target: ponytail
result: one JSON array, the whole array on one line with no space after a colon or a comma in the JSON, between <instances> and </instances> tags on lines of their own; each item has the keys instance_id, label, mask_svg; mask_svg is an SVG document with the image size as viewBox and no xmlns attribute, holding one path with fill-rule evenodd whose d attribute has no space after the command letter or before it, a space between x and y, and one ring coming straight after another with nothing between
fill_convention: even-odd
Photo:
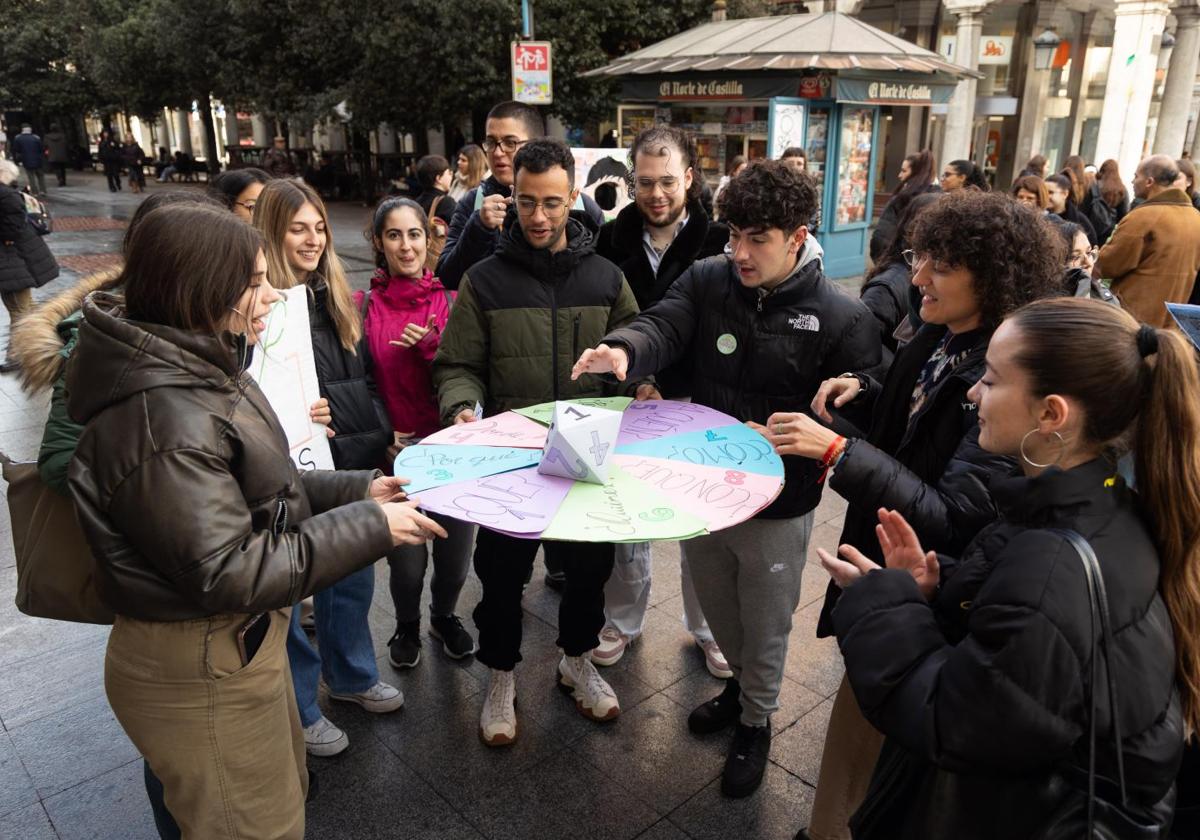
<instances>
[{"instance_id":1,"label":"ponytail","mask_svg":"<svg viewBox=\"0 0 1200 840\"><path fill-rule=\"evenodd\" d=\"M1022 335L1016 363L1029 375L1033 392L1039 396L1057 394L1078 399L1084 413L1083 438L1115 455L1132 448L1135 460L1137 489L1156 541L1161 565L1160 589L1172 620L1176 647L1176 671L1188 733L1200 733L1200 373L1193 348L1180 333L1139 324L1129 313L1095 300L1079 298L1054 298L1032 302L1009 316Z\"/></svg>"},{"instance_id":2,"label":"ponytail","mask_svg":"<svg viewBox=\"0 0 1200 840\"><path fill-rule=\"evenodd\" d=\"M1172 619L1177 653L1177 676L1188 732L1200 733L1200 404L1200 377L1193 348L1179 332L1156 330L1157 351L1147 357L1149 381L1134 443L1138 491L1152 520L1162 563L1161 591Z\"/></svg>"}]
</instances>

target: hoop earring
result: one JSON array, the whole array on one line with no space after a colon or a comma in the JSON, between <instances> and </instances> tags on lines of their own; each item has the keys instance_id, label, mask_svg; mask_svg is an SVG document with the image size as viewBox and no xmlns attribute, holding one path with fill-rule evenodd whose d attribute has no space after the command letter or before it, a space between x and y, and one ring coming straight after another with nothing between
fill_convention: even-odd
<instances>
[{"instance_id":1,"label":"hoop earring","mask_svg":"<svg viewBox=\"0 0 1200 840\"><path fill-rule=\"evenodd\" d=\"M1057 437L1060 444L1060 450L1058 456L1053 462L1042 464L1037 463L1028 457L1025 451L1025 446L1029 437L1037 433L1038 429L1033 429L1026 433L1021 441L1019 449L1021 458L1028 464L1033 467L1039 469L1045 469L1056 465L1061 461L1066 449L1067 442L1063 436L1057 431L1052 432L1053 436Z\"/></svg>"}]
</instances>

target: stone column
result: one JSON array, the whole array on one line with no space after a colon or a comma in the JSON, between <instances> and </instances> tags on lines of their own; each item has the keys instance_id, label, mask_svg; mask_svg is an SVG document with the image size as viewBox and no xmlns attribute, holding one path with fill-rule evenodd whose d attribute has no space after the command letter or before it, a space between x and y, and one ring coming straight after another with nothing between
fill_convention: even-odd
<instances>
[{"instance_id":1,"label":"stone column","mask_svg":"<svg viewBox=\"0 0 1200 840\"><path fill-rule=\"evenodd\" d=\"M948 108L943 146L939 160L946 162L958 159L969 159L975 112L977 80L973 77L959 81ZM978 55L982 24L982 13L991 0L945 0L946 9L957 16L955 63L974 71L978 69Z\"/></svg>"},{"instance_id":2,"label":"stone column","mask_svg":"<svg viewBox=\"0 0 1200 840\"><path fill-rule=\"evenodd\" d=\"M260 147L271 147L273 144L273 135L270 127L267 122L261 114L254 113L251 118L251 123L254 141L254 145Z\"/></svg>"},{"instance_id":3,"label":"stone column","mask_svg":"<svg viewBox=\"0 0 1200 840\"><path fill-rule=\"evenodd\" d=\"M1174 13L1177 19L1176 42L1170 58L1153 149L1155 153L1169 154L1174 159L1181 155L1185 142L1198 64L1200 60L1200 9L1192 6L1175 8Z\"/></svg>"},{"instance_id":4,"label":"stone column","mask_svg":"<svg viewBox=\"0 0 1200 840\"><path fill-rule=\"evenodd\" d=\"M1158 50L1169 9L1167 0L1116 0L1114 36L1095 158L1101 162L1110 158L1117 159L1122 178L1131 178L1144 154L1143 146L1154 89Z\"/></svg>"},{"instance_id":5,"label":"stone column","mask_svg":"<svg viewBox=\"0 0 1200 840\"><path fill-rule=\"evenodd\" d=\"M178 149L189 155L194 155L191 138L190 111L176 109L173 113L175 135L175 139Z\"/></svg>"}]
</instances>

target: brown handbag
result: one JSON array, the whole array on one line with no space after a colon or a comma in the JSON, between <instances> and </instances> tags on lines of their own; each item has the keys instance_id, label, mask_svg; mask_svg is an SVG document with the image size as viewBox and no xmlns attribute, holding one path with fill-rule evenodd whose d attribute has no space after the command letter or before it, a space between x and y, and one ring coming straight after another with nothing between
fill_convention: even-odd
<instances>
[{"instance_id":1,"label":"brown handbag","mask_svg":"<svg viewBox=\"0 0 1200 840\"><path fill-rule=\"evenodd\" d=\"M41 480L36 463L15 462L0 452L3 475L8 484L7 494L17 571L16 605L21 612L36 617L96 624L113 624L114 614L101 600L95 584L95 561L78 522L72 500L54 491Z\"/></svg>"}]
</instances>

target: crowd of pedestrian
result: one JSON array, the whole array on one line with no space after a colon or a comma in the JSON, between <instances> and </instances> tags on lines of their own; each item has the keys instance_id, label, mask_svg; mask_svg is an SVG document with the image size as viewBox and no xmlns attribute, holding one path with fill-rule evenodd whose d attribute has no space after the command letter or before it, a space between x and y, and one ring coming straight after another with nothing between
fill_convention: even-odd
<instances>
[{"instance_id":1,"label":"crowd of pedestrian","mask_svg":"<svg viewBox=\"0 0 1200 840\"><path fill-rule=\"evenodd\" d=\"M872 265L856 298L825 276L818 186L799 147L770 162L735 159L707 201L694 137L668 124L642 130L629 149L629 199L611 219L580 189L571 148L547 134L537 109L508 101L489 111L483 143L415 162L416 191L379 201L363 232L376 258L368 290L351 290L320 191L301 180L281 136L258 167L226 171L205 190L160 189L142 200L124 235L120 263L35 308L30 291L58 274L52 255L28 223L18 179L43 195L47 165L65 183L65 137L23 130L0 165L0 293L15 325L8 363L28 390L52 392L38 468L47 488L72 500L91 549L97 595L116 615L105 659L105 690L117 719L145 760L146 789L161 837L304 837L304 805L317 786L306 759L352 748L335 703L393 714L406 699L378 668L370 619L377 559L385 558L396 623L386 647L394 670L418 669L431 637L443 655L486 665L477 736L489 748L521 741L522 596L541 548L547 584L561 592L553 678L583 717L604 726L621 717L621 698L603 674L642 638L652 585L650 545L531 540L424 511L391 469L398 453L439 429L552 400L608 396L695 401L746 422L781 456L785 479L780 495L744 523L680 543L681 622L717 684L686 721L695 736L730 731L720 790L731 799L752 795L764 780L789 646L818 502L831 490L848 503L836 554L816 551L830 577L816 635L836 637L846 671L833 703L812 810L797 838L1189 837L1200 831L1192 739L1200 722L1200 369L1167 306L1192 299L1200 272L1200 207L1192 164L1157 154L1141 162L1127 187L1113 160L1094 170L1074 156L1055 174L1037 157L1002 191L968 159L937 166L929 150L908 154L870 243ZM246 371L273 305L287 292L306 299L319 393L308 414L328 434L334 470L297 471L277 416ZM110 190L142 191L144 149L103 134L98 149ZM483 587L470 630L458 614L460 594L472 570ZM297 605L312 598L311 627Z\"/></svg>"}]
</instances>

